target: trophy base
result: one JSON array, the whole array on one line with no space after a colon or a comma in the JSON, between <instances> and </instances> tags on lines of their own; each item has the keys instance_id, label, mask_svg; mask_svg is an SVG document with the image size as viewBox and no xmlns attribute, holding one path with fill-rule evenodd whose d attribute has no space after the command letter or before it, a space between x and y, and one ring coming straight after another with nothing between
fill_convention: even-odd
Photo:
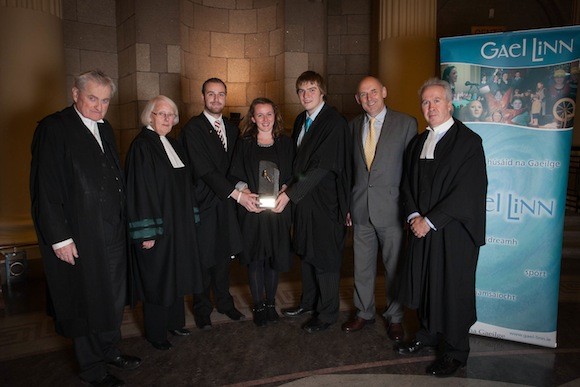
<instances>
[{"instance_id":1,"label":"trophy base","mask_svg":"<svg viewBox=\"0 0 580 387\"><path fill-rule=\"evenodd\" d=\"M259 207L261 208L265 208L270 209L275 208L276 202L276 198L272 197L260 197L259 200Z\"/></svg>"}]
</instances>

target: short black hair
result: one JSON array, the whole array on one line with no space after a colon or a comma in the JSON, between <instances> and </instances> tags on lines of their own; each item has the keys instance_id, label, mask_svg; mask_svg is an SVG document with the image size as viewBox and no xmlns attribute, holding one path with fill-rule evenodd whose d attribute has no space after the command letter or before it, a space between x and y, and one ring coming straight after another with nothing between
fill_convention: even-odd
<instances>
[{"instance_id":1,"label":"short black hair","mask_svg":"<svg viewBox=\"0 0 580 387\"><path fill-rule=\"evenodd\" d=\"M223 85L226 92L227 94L227 87L225 83L220 79L215 77L211 78L210 78L205 81L202 86L202 94L205 94L206 85L209 83L220 83Z\"/></svg>"}]
</instances>

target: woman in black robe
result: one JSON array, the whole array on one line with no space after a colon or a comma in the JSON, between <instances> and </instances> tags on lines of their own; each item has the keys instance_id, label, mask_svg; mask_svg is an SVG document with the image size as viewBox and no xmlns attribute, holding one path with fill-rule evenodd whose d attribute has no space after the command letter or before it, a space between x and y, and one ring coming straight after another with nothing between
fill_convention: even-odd
<instances>
[{"instance_id":1,"label":"woman in black robe","mask_svg":"<svg viewBox=\"0 0 580 387\"><path fill-rule=\"evenodd\" d=\"M253 312L254 323L259 326L264 326L268 322L276 322L279 318L275 308L275 297L278 284L279 272L289 271L292 261L290 232L291 220L291 208L286 208L282 213L274 213L263 204L256 212L249 212L245 206L238 206L238 216L244 240L244 250L240 257L241 264L248 265L249 283L254 305ZM284 135L281 116L277 106L270 99L258 98L253 101L247 114L242 121L240 133L241 139L237 142L229 174L240 181L237 186L239 190L251 193L258 193L260 188L260 180L274 181L272 169L265 169L265 161L273 163L279 171L279 191L285 190L286 184L291 178L294 147L290 138Z\"/></svg>"},{"instance_id":2,"label":"woman in black robe","mask_svg":"<svg viewBox=\"0 0 580 387\"><path fill-rule=\"evenodd\" d=\"M141 115L141 121L145 126L131 144L126 160L128 215L130 236L133 243L132 253L133 272L138 293L143 302L145 333L147 340L157 349L166 350L172 347L166 336L168 331L177 336L185 336L191 334L185 327L184 295L200 290L199 264L195 229L193 196L189 170L183 149L178 141L166 136L179 121L177 107L171 99L161 95L149 101Z\"/></svg>"}]
</instances>

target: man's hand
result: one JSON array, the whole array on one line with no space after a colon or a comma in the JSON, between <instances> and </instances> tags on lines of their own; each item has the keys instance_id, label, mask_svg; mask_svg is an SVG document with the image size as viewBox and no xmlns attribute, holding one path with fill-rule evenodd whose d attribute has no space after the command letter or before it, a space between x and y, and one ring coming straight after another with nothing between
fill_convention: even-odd
<instances>
[{"instance_id":1,"label":"man's hand","mask_svg":"<svg viewBox=\"0 0 580 387\"><path fill-rule=\"evenodd\" d=\"M352 226L352 221L350 212L348 212L346 216L345 223L346 226L348 227Z\"/></svg>"},{"instance_id":2,"label":"man's hand","mask_svg":"<svg viewBox=\"0 0 580 387\"><path fill-rule=\"evenodd\" d=\"M415 236L415 237L420 238L424 238L431 229L424 217L420 216L413 218L410 222L410 226L411 230Z\"/></svg>"},{"instance_id":3,"label":"man's hand","mask_svg":"<svg viewBox=\"0 0 580 387\"><path fill-rule=\"evenodd\" d=\"M54 251L55 255L61 260L72 265L75 265L75 258L79 257L77 249L75 244L74 242L62 247L55 250Z\"/></svg>"},{"instance_id":4,"label":"man's hand","mask_svg":"<svg viewBox=\"0 0 580 387\"><path fill-rule=\"evenodd\" d=\"M285 192L283 192L279 194L277 200L276 198L276 203L275 207L271 210L276 213L281 213L285 208L288 203L289 203L290 199Z\"/></svg>"},{"instance_id":5,"label":"man's hand","mask_svg":"<svg viewBox=\"0 0 580 387\"><path fill-rule=\"evenodd\" d=\"M257 213L262 211L264 209L261 209L258 205L258 194L252 193L248 193L241 191L243 192L239 192L239 200L237 200L238 203L244 207L247 211Z\"/></svg>"}]
</instances>

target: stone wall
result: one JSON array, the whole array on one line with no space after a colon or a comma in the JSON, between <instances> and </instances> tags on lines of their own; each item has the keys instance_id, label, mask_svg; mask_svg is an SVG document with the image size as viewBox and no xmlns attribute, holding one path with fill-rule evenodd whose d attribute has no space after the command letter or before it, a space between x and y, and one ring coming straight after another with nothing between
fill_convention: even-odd
<instances>
[{"instance_id":1,"label":"stone wall","mask_svg":"<svg viewBox=\"0 0 580 387\"><path fill-rule=\"evenodd\" d=\"M251 102L255 97L264 96L280 103L282 81L284 72L283 52L284 32L284 10L282 1L273 0L251 1L199 1L183 0L181 4L181 32L182 70L181 74L182 96L188 117L198 114L204 109L201 97L201 88L204 81L212 77L218 77L226 83L228 91L227 104L224 114L238 113L242 116L246 113Z\"/></svg>"},{"instance_id":2,"label":"stone wall","mask_svg":"<svg viewBox=\"0 0 580 387\"><path fill-rule=\"evenodd\" d=\"M235 112L244 117L253 98L266 96L280 105L286 128L290 128L297 114L302 110L295 92L295 80L300 73L309 69L319 72L326 78L329 102L350 118L360 111L353 98L358 80L369 71L371 0L175 0L160 2L156 0L63 0L63 21L67 80L69 91L74 74L93 68L100 68L116 80L119 87L107 117L114 126L122 158L140 127L139 114L147 100L161 93L171 98L180 106L180 123L175 132L192 116L202 112L201 85L207 78L218 77L226 82L228 90L226 117Z\"/></svg>"},{"instance_id":3,"label":"stone wall","mask_svg":"<svg viewBox=\"0 0 580 387\"><path fill-rule=\"evenodd\" d=\"M67 83L67 102L72 104L71 90L74 76L86 70L97 68L102 70L117 82L119 77L117 55L117 29L115 8L116 0L102 0L98 1L82 0L63 0L62 9L65 64ZM119 124L118 93L110 106L107 116L108 120L112 122L119 143L120 128Z\"/></svg>"}]
</instances>

